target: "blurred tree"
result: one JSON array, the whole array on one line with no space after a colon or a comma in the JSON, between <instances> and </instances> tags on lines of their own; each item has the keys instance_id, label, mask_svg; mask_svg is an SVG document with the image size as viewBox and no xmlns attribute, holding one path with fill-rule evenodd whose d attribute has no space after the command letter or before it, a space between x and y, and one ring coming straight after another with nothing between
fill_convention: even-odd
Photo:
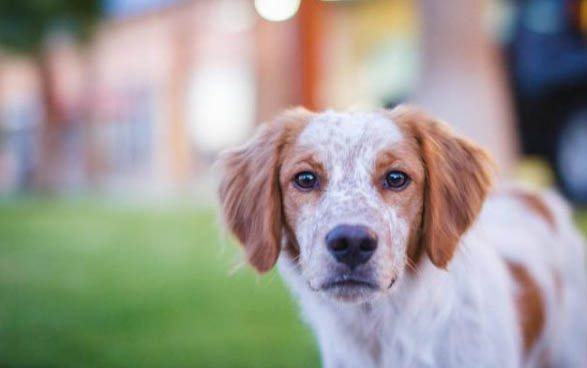
<instances>
[{"instance_id":1,"label":"blurred tree","mask_svg":"<svg viewBox=\"0 0 587 368\"><path fill-rule=\"evenodd\" d=\"M6 0L0 2L0 44L11 50L33 54L39 54L42 50L42 46L46 35L54 27L64 28L82 39L87 39L90 35L96 21L101 14L101 2L97 0L86 0L82 1L68 0Z\"/></svg>"},{"instance_id":2,"label":"blurred tree","mask_svg":"<svg viewBox=\"0 0 587 368\"><path fill-rule=\"evenodd\" d=\"M65 33L80 41L87 41L91 36L97 21L102 14L101 0L2 0L0 4L0 48L10 52L28 55L36 62L38 68L42 102L45 112L45 120L42 132L42 153L40 171L37 175L37 183L44 189L50 189L51 185L46 172L51 169L57 146L59 133L59 123L64 119L55 95L55 77L49 63L46 45L48 37L56 31Z\"/></svg>"}]
</instances>

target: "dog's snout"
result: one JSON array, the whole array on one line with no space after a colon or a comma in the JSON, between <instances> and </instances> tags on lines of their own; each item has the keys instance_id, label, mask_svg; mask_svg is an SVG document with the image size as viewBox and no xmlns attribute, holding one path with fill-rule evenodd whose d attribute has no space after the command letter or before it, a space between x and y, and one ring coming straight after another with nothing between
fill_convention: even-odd
<instances>
[{"instance_id":1,"label":"dog's snout","mask_svg":"<svg viewBox=\"0 0 587 368\"><path fill-rule=\"evenodd\" d=\"M350 225L339 225L333 229L326 235L325 242L330 253L334 256L336 260L349 266L351 270L368 261L376 250L377 246L377 236L368 228L364 226Z\"/></svg>"}]
</instances>

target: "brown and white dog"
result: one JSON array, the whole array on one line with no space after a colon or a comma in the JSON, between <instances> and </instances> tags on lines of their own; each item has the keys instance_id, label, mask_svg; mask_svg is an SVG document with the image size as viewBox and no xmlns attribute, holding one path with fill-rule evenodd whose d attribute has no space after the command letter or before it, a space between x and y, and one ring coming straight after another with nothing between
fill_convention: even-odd
<instances>
[{"instance_id":1,"label":"brown and white dog","mask_svg":"<svg viewBox=\"0 0 587 368\"><path fill-rule=\"evenodd\" d=\"M278 264L281 274L298 298L304 313L318 338L324 367L587 367L587 279L584 244L574 226L569 208L553 193L540 195L517 189L491 191L493 165L487 154L476 145L454 134L443 124L412 107L369 113L314 113L301 109L287 111L270 123L264 124L247 144L221 157L224 171L220 189L221 206L227 226L244 247L248 262L262 274Z\"/></svg>"}]
</instances>

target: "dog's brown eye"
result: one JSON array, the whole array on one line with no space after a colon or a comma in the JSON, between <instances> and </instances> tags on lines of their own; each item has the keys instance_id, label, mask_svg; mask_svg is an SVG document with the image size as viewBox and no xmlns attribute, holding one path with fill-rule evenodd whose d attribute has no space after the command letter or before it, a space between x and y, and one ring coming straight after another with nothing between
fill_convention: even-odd
<instances>
[{"instance_id":1,"label":"dog's brown eye","mask_svg":"<svg viewBox=\"0 0 587 368\"><path fill-rule=\"evenodd\" d=\"M295 185L300 189L305 190L309 190L314 189L317 185L318 181L316 176L314 173L310 172L302 172L295 175L294 180Z\"/></svg>"},{"instance_id":2,"label":"dog's brown eye","mask_svg":"<svg viewBox=\"0 0 587 368\"><path fill-rule=\"evenodd\" d=\"M405 188L409 184L410 178L404 173L400 171L391 171L386 175L385 182L385 187L394 190L400 190Z\"/></svg>"}]
</instances>

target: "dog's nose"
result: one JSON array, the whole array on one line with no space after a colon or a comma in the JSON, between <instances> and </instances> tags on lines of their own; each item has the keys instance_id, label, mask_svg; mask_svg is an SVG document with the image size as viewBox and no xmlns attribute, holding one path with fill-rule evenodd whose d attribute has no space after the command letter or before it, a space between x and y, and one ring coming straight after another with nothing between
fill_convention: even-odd
<instances>
[{"instance_id":1,"label":"dog's nose","mask_svg":"<svg viewBox=\"0 0 587 368\"><path fill-rule=\"evenodd\" d=\"M349 225L339 225L330 231L326 236L325 240L328 250L335 258L339 262L346 264L352 270L359 265L368 261L376 250L377 246L377 236L365 226Z\"/></svg>"}]
</instances>

